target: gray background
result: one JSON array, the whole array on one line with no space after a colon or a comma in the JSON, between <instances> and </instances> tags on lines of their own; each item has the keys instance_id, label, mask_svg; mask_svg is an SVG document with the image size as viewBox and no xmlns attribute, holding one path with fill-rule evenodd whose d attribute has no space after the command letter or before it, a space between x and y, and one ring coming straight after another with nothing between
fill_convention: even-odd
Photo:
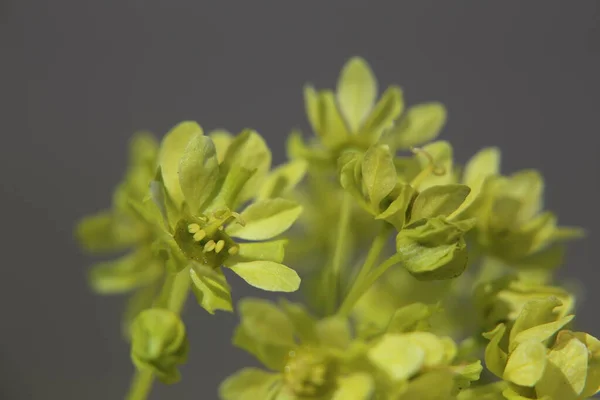
<instances>
[{"instance_id":1,"label":"gray background","mask_svg":"<svg viewBox=\"0 0 600 400\"><path fill-rule=\"evenodd\" d=\"M368 58L382 85L401 83L409 103L439 99L449 108L449 123L443 135L455 145L458 160L463 161L480 147L496 144L504 149L504 172L527 167L539 167L547 178L547 206L557 211L562 222L589 228L591 236L572 245L564 274L586 282L589 290L580 305L579 320L582 327L600 335L596 309L599 300L596 228L600 225L597 151L600 101L599 1L328 1L263 1L213 2L198 0L60 0L50 1L0 0L0 130L1 217L0 338L0 399L120 399L126 388L131 374L127 346L120 341L118 322L123 299L94 296L85 285L84 272L93 259L80 253L72 238L72 226L78 217L109 205L111 189L124 171L127 141L134 130L149 129L160 135L180 120L197 119L207 130L222 126L234 131L249 125L268 137L278 163L283 160L283 139L293 126L306 127L301 92L302 85L309 80L321 87L334 85L342 63L354 53ZM191 302L185 314L193 347L182 383L172 387L158 386L153 399L215 399L218 382L251 359L228 345L235 316L222 314L212 318ZM235 297L249 293L236 280Z\"/></svg>"}]
</instances>

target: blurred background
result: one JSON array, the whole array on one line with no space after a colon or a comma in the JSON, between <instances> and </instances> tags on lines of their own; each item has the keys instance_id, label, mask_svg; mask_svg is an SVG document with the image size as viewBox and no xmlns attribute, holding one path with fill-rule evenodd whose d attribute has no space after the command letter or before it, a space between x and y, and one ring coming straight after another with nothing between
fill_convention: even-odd
<instances>
[{"instance_id":1,"label":"blurred background","mask_svg":"<svg viewBox=\"0 0 600 400\"><path fill-rule=\"evenodd\" d=\"M284 160L284 139L292 127L307 129L301 88L308 80L319 87L334 87L340 67L351 55L361 55L370 62L383 88L393 82L402 85L408 104L432 100L444 102L450 114L442 137L453 143L460 163L482 147L496 144L503 149L503 172L530 167L539 168L546 177L546 205L557 212L563 224L583 226L590 236L572 245L562 275L580 280L588 287L579 305L579 326L600 335L597 249L600 213L598 138L600 134L600 1L446 1L213 2L198 0L61 0L51 1L0 0L0 172L1 176L0 399L93 400L121 399L132 374L127 345L121 341L119 326L123 298L94 296L86 286L85 270L95 260L79 251L72 237L73 225L79 217L110 205L111 190L124 172L128 141L134 130L147 129L160 136L180 120L196 120L207 130L223 127L235 132L244 127L254 127L269 140L276 163ZM183 383L170 387L158 384L152 399L215 399L218 382L237 369L254 362L244 353L229 346L236 316L223 314L212 317L190 302L185 314L192 346L189 363L183 368ZM233 281L235 299L252 292L238 280Z\"/></svg>"}]
</instances>

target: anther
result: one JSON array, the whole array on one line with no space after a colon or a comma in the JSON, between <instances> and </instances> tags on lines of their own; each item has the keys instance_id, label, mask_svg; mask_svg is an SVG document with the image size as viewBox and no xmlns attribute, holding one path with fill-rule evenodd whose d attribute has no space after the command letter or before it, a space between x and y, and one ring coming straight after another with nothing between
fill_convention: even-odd
<instances>
[{"instance_id":1,"label":"anther","mask_svg":"<svg viewBox=\"0 0 600 400\"><path fill-rule=\"evenodd\" d=\"M225 241L223 240L219 240L216 244L215 248L215 252L218 253L220 253L223 249L225 245Z\"/></svg>"},{"instance_id":2,"label":"anther","mask_svg":"<svg viewBox=\"0 0 600 400\"><path fill-rule=\"evenodd\" d=\"M198 242L205 238L206 237L206 233L204 230L200 230L195 233L194 232L193 239L194 241Z\"/></svg>"},{"instance_id":3,"label":"anther","mask_svg":"<svg viewBox=\"0 0 600 400\"><path fill-rule=\"evenodd\" d=\"M239 251L239 247L235 246L228 248L228 252L230 255L234 255L238 253Z\"/></svg>"},{"instance_id":4,"label":"anther","mask_svg":"<svg viewBox=\"0 0 600 400\"><path fill-rule=\"evenodd\" d=\"M188 232L193 234L199 231L200 230L200 226L197 224L193 223L188 225Z\"/></svg>"},{"instance_id":5,"label":"anther","mask_svg":"<svg viewBox=\"0 0 600 400\"><path fill-rule=\"evenodd\" d=\"M205 252L209 252L215 249L216 243L213 241L215 240L209 240L205 245L203 251Z\"/></svg>"}]
</instances>

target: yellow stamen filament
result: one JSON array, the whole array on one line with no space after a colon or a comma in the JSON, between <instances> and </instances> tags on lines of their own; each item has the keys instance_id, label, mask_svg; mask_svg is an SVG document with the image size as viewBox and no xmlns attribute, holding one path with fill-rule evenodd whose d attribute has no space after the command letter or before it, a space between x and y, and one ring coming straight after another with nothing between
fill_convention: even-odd
<instances>
[{"instance_id":1,"label":"yellow stamen filament","mask_svg":"<svg viewBox=\"0 0 600 400\"><path fill-rule=\"evenodd\" d=\"M199 242L206 237L206 233L204 230L200 230L195 233L194 232L193 239L194 241Z\"/></svg>"},{"instance_id":2,"label":"yellow stamen filament","mask_svg":"<svg viewBox=\"0 0 600 400\"><path fill-rule=\"evenodd\" d=\"M421 148L413 147L411 147L411 151L415 154L421 154L426 157L429 162L431 170L431 174L432 173L437 176L441 176L446 174L446 168L443 166L437 165L433 157L430 153L426 151Z\"/></svg>"},{"instance_id":3,"label":"yellow stamen filament","mask_svg":"<svg viewBox=\"0 0 600 400\"><path fill-rule=\"evenodd\" d=\"M225 241L223 240L219 240L216 244L215 248L215 252L217 253L221 253L219 252L222 251L225 245Z\"/></svg>"},{"instance_id":4,"label":"yellow stamen filament","mask_svg":"<svg viewBox=\"0 0 600 400\"><path fill-rule=\"evenodd\" d=\"M197 224L193 223L188 225L188 232L193 234L199 231L200 230L200 226Z\"/></svg>"},{"instance_id":5,"label":"yellow stamen filament","mask_svg":"<svg viewBox=\"0 0 600 400\"><path fill-rule=\"evenodd\" d=\"M245 226L245 222L239 213L235 212L232 212L231 214L236 220L236 222L242 226Z\"/></svg>"},{"instance_id":6,"label":"yellow stamen filament","mask_svg":"<svg viewBox=\"0 0 600 400\"><path fill-rule=\"evenodd\" d=\"M230 247L228 250L228 252L230 255L234 255L238 253L239 251L239 247L235 246L234 247Z\"/></svg>"},{"instance_id":7,"label":"yellow stamen filament","mask_svg":"<svg viewBox=\"0 0 600 400\"><path fill-rule=\"evenodd\" d=\"M205 245L203 251L205 252L209 252L215 249L216 245L217 244L213 241L215 240L209 240Z\"/></svg>"}]
</instances>

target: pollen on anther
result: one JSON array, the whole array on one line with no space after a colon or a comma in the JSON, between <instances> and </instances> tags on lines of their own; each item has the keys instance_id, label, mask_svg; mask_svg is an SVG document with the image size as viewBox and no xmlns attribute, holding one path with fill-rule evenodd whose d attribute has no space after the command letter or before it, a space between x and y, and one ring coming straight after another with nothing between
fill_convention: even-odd
<instances>
[{"instance_id":1,"label":"pollen on anther","mask_svg":"<svg viewBox=\"0 0 600 400\"><path fill-rule=\"evenodd\" d=\"M220 253L223 249L225 245L225 241L223 240L219 240L216 244L215 248L215 252L218 253Z\"/></svg>"},{"instance_id":2,"label":"pollen on anther","mask_svg":"<svg viewBox=\"0 0 600 400\"><path fill-rule=\"evenodd\" d=\"M230 255L234 255L238 253L239 251L239 247L235 246L228 248L228 252Z\"/></svg>"},{"instance_id":3,"label":"pollen on anther","mask_svg":"<svg viewBox=\"0 0 600 400\"><path fill-rule=\"evenodd\" d=\"M193 240L197 242L201 241L206 236L206 232L204 230L200 230L193 234Z\"/></svg>"},{"instance_id":4,"label":"pollen on anther","mask_svg":"<svg viewBox=\"0 0 600 400\"><path fill-rule=\"evenodd\" d=\"M217 244L213 241L215 240L209 240L205 245L203 251L205 252L209 252L215 249L216 245Z\"/></svg>"},{"instance_id":5,"label":"pollen on anther","mask_svg":"<svg viewBox=\"0 0 600 400\"><path fill-rule=\"evenodd\" d=\"M193 234L199 231L200 230L200 226L198 224L194 223L188 225L188 232Z\"/></svg>"}]
</instances>

